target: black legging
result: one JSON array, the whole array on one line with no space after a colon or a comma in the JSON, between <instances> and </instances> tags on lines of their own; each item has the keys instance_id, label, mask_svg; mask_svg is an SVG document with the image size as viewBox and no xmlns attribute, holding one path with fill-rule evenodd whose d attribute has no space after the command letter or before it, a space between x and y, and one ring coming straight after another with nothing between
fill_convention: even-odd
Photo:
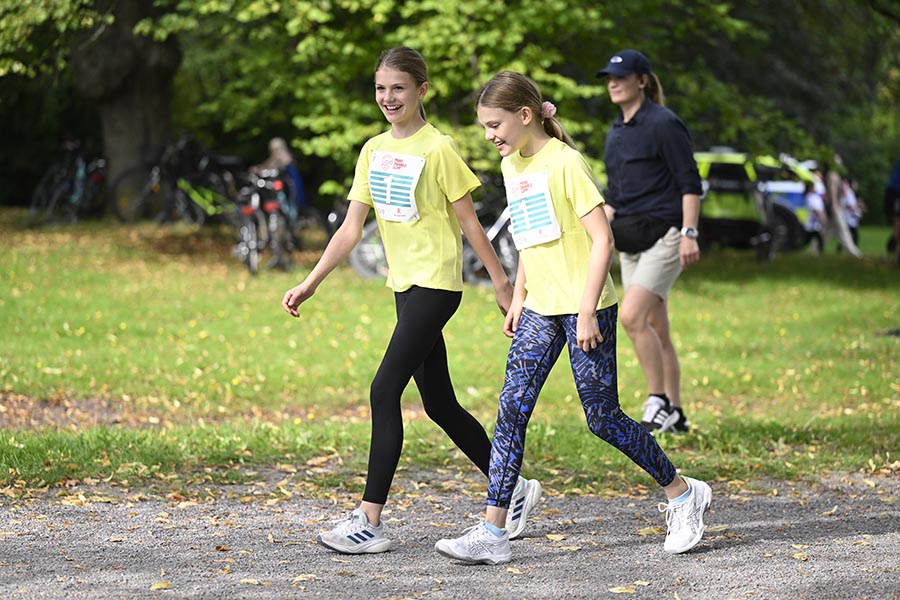
<instances>
[{"instance_id":1,"label":"black legging","mask_svg":"<svg viewBox=\"0 0 900 600\"><path fill-rule=\"evenodd\" d=\"M427 416L441 427L466 456L486 475L489 470L491 443L482 425L458 403L449 374L446 348L441 331L459 306L463 293L415 287L395 294L397 323L370 390L372 429L367 481L363 501L385 504L400 456L403 440L403 426L401 410L401 396L410 379L414 377Z\"/></svg>"}]
</instances>

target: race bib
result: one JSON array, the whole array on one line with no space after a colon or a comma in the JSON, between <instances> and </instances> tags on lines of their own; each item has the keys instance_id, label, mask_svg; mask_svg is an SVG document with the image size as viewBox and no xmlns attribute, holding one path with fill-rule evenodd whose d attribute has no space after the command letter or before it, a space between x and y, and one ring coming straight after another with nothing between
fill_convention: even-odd
<instances>
[{"instance_id":1,"label":"race bib","mask_svg":"<svg viewBox=\"0 0 900 600\"><path fill-rule=\"evenodd\" d=\"M507 182L505 185L512 223L511 231L518 250L561 238L561 231L553 205L549 189L546 172L542 171L537 173L529 174Z\"/></svg>"},{"instance_id":2,"label":"race bib","mask_svg":"<svg viewBox=\"0 0 900 600\"><path fill-rule=\"evenodd\" d=\"M388 221L400 222L417 221L419 217L415 197L415 192L418 181L425 164L425 158L382 151L376 151L372 157L369 169L369 185L375 208L381 218Z\"/></svg>"}]
</instances>

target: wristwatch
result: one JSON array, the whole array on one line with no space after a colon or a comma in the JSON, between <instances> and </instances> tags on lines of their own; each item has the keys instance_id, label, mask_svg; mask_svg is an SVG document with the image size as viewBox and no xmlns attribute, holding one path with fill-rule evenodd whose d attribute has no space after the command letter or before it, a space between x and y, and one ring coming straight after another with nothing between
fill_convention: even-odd
<instances>
[{"instance_id":1,"label":"wristwatch","mask_svg":"<svg viewBox=\"0 0 900 600\"><path fill-rule=\"evenodd\" d=\"M690 227L682 227L680 231L681 235L690 239L697 239L699 235L697 229Z\"/></svg>"}]
</instances>

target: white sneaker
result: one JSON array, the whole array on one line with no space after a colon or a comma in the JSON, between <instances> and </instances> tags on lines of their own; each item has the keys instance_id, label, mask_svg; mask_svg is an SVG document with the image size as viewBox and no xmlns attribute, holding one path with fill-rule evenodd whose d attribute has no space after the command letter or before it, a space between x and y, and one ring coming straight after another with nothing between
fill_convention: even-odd
<instances>
[{"instance_id":1,"label":"white sneaker","mask_svg":"<svg viewBox=\"0 0 900 600\"><path fill-rule=\"evenodd\" d=\"M316 539L318 543L335 551L347 554L380 553L387 551L391 545L391 541L383 536L383 524L376 527L370 524L365 513L359 508L353 510L349 517L340 521L335 528L330 531L321 532Z\"/></svg>"},{"instance_id":2,"label":"white sneaker","mask_svg":"<svg viewBox=\"0 0 900 600\"><path fill-rule=\"evenodd\" d=\"M463 536L453 539L441 539L435 545L435 550L444 556L473 564L487 564L494 565L509 562L512 557L509 541L509 535L498 536L488 530L483 522L467 529Z\"/></svg>"},{"instance_id":3,"label":"white sneaker","mask_svg":"<svg viewBox=\"0 0 900 600\"><path fill-rule=\"evenodd\" d=\"M521 535L525 528L528 516L542 495L542 486L536 479L527 480L520 476L513 494L507 515L505 526L510 540L515 539Z\"/></svg>"},{"instance_id":4,"label":"white sneaker","mask_svg":"<svg viewBox=\"0 0 900 600\"><path fill-rule=\"evenodd\" d=\"M665 512L668 530L664 546L664 550L669 553L676 554L686 552L696 546L702 538L704 531L703 517L711 502L711 488L707 483L687 477L683 477L684 481L691 487L690 495L687 500L679 504L661 503L657 506L660 512Z\"/></svg>"},{"instance_id":5,"label":"white sneaker","mask_svg":"<svg viewBox=\"0 0 900 600\"><path fill-rule=\"evenodd\" d=\"M673 410L669 402L658 396L650 395L643 407L643 414L641 424L645 429L652 434L665 432L672 428L679 419L679 415L677 411Z\"/></svg>"}]
</instances>

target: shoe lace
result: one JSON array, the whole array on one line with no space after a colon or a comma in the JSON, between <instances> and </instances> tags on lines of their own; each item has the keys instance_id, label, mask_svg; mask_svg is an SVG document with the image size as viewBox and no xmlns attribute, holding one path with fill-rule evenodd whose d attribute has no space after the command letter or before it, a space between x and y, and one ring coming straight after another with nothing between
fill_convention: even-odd
<instances>
[{"instance_id":1,"label":"shoe lace","mask_svg":"<svg viewBox=\"0 0 900 600\"><path fill-rule=\"evenodd\" d=\"M352 513L348 516L339 520L333 530L336 534L346 534L355 533L364 529L366 525L358 515Z\"/></svg>"},{"instance_id":2,"label":"shoe lace","mask_svg":"<svg viewBox=\"0 0 900 600\"><path fill-rule=\"evenodd\" d=\"M478 524L465 529L463 538L470 551L474 552L489 552L490 548L487 542L487 536L492 534L485 529L483 524Z\"/></svg>"},{"instance_id":3,"label":"shoe lace","mask_svg":"<svg viewBox=\"0 0 900 600\"><path fill-rule=\"evenodd\" d=\"M683 526L693 527L697 520L697 512L690 510L690 500L676 505L660 502L658 505L658 511L666 513L666 522L669 533L676 533L681 530Z\"/></svg>"}]
</instances>

